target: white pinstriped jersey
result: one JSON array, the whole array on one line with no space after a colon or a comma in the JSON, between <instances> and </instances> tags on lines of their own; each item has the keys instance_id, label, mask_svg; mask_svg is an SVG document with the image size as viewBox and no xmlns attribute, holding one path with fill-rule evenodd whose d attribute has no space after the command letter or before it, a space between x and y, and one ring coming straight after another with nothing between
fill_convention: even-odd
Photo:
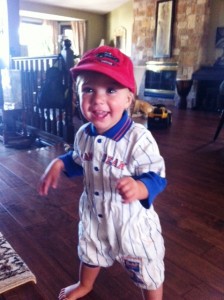
<instances>
[{"instance_id":1,"label":"white pinstriped jersey","mask_svg":"<svg viewBox=\"0 0 224 300\"><path fill-rule=\"evenodd\" d=\"M109 138L106 136L89 134L88 130L92 126L88 124L83 125L76 135L74 146L73 158L75 162L83 167L84 171L84 190L81 196L80 203L79 245L78 250L80 259L87 264L105 267L112 265L115 259L119 261L126 269L135 283L139 286L146 289L156 289L163 282L164 276L164 267L163 263L164 251L164 247L160 224L158 217L152 205L149 209L144 208L139 200L135 201L130 204L123 204L121 197L116 190L116 185L117 179L127 176L141 175L143 173L153 172L165 178L165 166L164 161L159 152L158 146L150 132L142 125L133 122L130 127L121 138Z\"/></svg>"}]
</instances>

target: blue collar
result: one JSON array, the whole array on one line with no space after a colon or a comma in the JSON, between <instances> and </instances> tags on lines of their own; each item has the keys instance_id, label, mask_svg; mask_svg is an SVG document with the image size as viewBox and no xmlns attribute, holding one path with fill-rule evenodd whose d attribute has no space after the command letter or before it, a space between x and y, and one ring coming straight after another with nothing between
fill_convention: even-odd
<instances>
[{"instance_id":1,"label":"blue collar","mask_svg":"<svg viewBox=\"0 0 224 300\"><path fill-rule=\"evenodd\" d=\"M119 141L125 134L131 126L133 122L128 116L128 113L125 111L123 114L121 119L120 120L120 121L107 131L101 135L111 139L112 139L115 141ZM89 123L87 127L85 129L85 133L91 136L96 136L98 135L97 131L95 127L92 123Z\"/></svg>"}]
</instances>

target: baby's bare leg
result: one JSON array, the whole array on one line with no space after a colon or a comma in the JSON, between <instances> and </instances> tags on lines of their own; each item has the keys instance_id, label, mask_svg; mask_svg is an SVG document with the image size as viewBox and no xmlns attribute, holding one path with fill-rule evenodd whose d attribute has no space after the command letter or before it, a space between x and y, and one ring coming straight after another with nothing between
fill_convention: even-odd
<instances>
[{"instance_id":1,"label":"baby's bare leg","mask_svg":"<svg viewBox=\"0 0 224 300\"><path fill-rule=\"evenodd\" d=\"M80 267L80 273L79 278L80 276L80 280L79 282L75 284L62 289L60 292L58 300L75 300L80 298L84 296L89 293L92 289L95 281L100 270L100 267L89 267L81 262Z\"/></svg>"},{"instance_id":2,"label":"baby's bare leg","mask_svg":"<svg viewBox=\"0 0 224 300\"><path fill-rule=\"evenodd\" d=\"M163 285L161 285L158 289L154 290L143 290L143 299L146 300L162 300L163 296Z\"/></svg>"}]
</instances>

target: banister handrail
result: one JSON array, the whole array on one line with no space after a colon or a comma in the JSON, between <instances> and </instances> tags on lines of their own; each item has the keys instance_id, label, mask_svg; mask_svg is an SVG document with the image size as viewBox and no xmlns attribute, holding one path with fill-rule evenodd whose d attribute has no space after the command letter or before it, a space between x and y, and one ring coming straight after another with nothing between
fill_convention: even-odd
<instances>
[{"instance_id":1,"label":"banister handrail","mask_svg":"<svg viewBox=\"0 0 224 300\"><path fill-rule=\"evenodd\" d=\"M58 55L50 55L46 56L23 56L15 57L11 57L11 60L15 61L18 60L28 60L43 59L55 59L53 58L57 59L58 57Z\"/></svg>"}]
</instances>

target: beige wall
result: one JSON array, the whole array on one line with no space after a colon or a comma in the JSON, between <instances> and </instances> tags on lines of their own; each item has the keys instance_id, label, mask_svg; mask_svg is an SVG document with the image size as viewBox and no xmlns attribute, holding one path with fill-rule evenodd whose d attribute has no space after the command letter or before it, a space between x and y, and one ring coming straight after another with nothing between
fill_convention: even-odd
<instances>
[{"instance_id":1,"label":"beige wall","mask_svg":"<svg viewBox=\"0 0 224 300\"><path fill-rule=\"evenodd\" d=\"M132 35L133 27L133 19L134 21L133 12L133 1L131 0L126 3L118 8L107 15L107 26L106 43L110 43L114 38L115 35L117 31L120 27L125 28L126 34L125 53L129 56L131 56Z\"/></svg>"},{"instance_id":2,"label":"beige wall","mask_svg":"<svg viewBox=\"0 0 224 300\"><path fill-rule=\"evenodd\" d=\"M34 12L38 12L42 13L51 14L68 17L87 20L87 49L90 49L95 47L99 45L101 38L103 38L106 34L106 15L102 15L75 10L58 7L45 5L39 5L37 4L24 1L20 1L20 9Z\"/></svg>"}]
</instances>

